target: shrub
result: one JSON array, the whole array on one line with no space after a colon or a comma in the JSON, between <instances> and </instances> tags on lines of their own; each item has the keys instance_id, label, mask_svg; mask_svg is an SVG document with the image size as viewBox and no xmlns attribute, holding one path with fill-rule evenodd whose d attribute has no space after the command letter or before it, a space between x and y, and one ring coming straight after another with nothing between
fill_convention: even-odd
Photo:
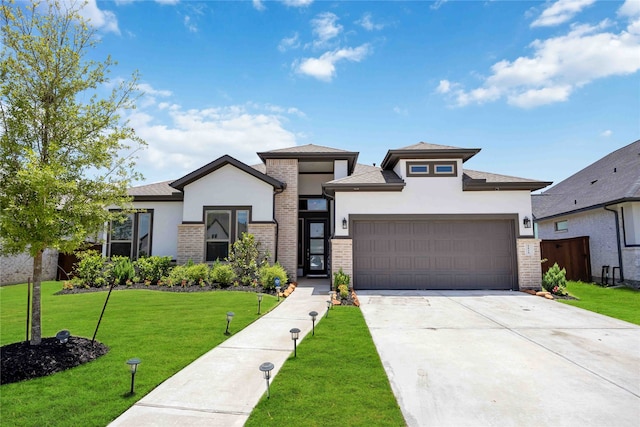
<instances>
[{"instance_id":1,"label":"shrub","mask_svg":"<svg viewBox=\"0 0 640 427\"><path fill-rule=\"evenodd\" d=\"M166 277L162 279L166 284L167 286L171 287L175 285L181 285L183 281L189 281L188 272L188 265L178 265L173 268Z\"/></svg>"},{"instance_id":2,"label":"shrub","mask_svg":"<svg viewBox=\"0 0 640 427\"><path fill-rule=\"evenodd\" d=\"M120 256L114 256L111 258L113 263L111 273L112 271L113 280L116 285L120 285L124 284L128 281L132 281L135 275L135 270L132 261L128 257Z\"/></svg>"},{"instance_id":3,"label":"shrub","mask_svg":"<svg viewBox=\"0 0 640 427\"><path fill-rule=\"evenodd\" d=\"M337 288L341 285L346 285L347 288L349 288L350 280L350 276L347 274L343 272L342 268L341 267L338 272L334 273L334 289L339 289Z\"/></svg>"},{"instance_id":4,"label":"shrub","mask_svg":"<svg viewBox=\"0 0 640 427\"><path fill-rule=\"evenodd\" d=\"M263 259L260 259L259 243L255 241L255 237L251 234L243 232L242 237L233 244L232 249L227 259L242 283L246 285L251 285L255 280L259 278L259 269L267 263L268 254L265 254Z\"/></svg>"},{"instance_id":5,"label":"shrub","mask_svg":"<svg viewBox=\"0 0 640 427\"><path fill-rule=\"evenodd\" d=\"M217 260L213 265L211 272L211 281L218 283L222 286L229 287L236 278L236 274L233 268L230 264L224 264Z\"/></svg>"},{"instance_id":6,"label":"shrub","mask_svg":"<svg viewBox=\"0 0 640 427\"><path fill-rule=\"evenodd\" d=\"M171 257L167 256L162 257L158 256L152 256L150 257L144 257L137 260L134 264L138 271L138 274L142 280L151 282L150 284L155 284L163 278L168 275L171 267Z\"/></svg>"},{"instance_id":7,"label":"shrub","mask_svg":"<svg viewBox=\"0 0 640 427\"><path fill-rule=\"evenodd\" d=\"M287 274L284 268L277 262L273 266L265 265L261 267L259 272L260 280L264 289L275 289L275 279L279 278L282 285L286 284L288 280Z\"/></svg>"},{"instance_id":8,"label":"shrub","mask_svg":"<svg viewBox=\"0 0 640 427\"><path fill-rule=\"evenodd\" d=\"M340 284L337 289L341 298L345 299L348 298L349 293L348 288L349 287L345 284Z\"/></svg>"},{"instance_id":9,"label":"shrub","mask_svg":"<svg viewBox=\"0 0 640 427\"><path fill-rule=\"evenodd\" d=\"M203 263L204 264L195 264L187 267L187 280L193 284L198 283L202 281L208 280L210 273L210 269L208 265Z\"/></svg>"},{"instance_id":10,"label":"shrub","mask_svg":"<svg viewBox=\"0 0 640 427\"><path fill-rule=\"evenodd\" d=\"M566 287L566 271L563 267L561 270L557 263L553 263L555 264L543 275L542 284L543 288L547 291L557 295L564 295Z\"/></svg>"},{"instance_id":11,"label":"shrub","mask_svg":"<svg viewBox=\"0 0 640 427\"><path fill-rule=\"evenodd\" d=\"M79 259L74 269L75 274L78 279L80 285L87 286L100 287L107 284L107 278L109 275L109 267L106 262L106 260L101 254L94 250L87 251L79 252L75 254Z\"/></svg>"}]
</instances>

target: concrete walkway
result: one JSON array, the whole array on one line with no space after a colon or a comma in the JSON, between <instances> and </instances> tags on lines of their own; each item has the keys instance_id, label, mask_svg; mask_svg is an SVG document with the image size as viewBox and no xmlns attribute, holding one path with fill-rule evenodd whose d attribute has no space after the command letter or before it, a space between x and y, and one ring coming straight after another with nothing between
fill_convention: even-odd
<instances>
[{"instance_id":1,"label":"concrete walkway","mask_svg":"<svg viewBox=\"0 0 640 427\"><path fill-rule=\"evenodd\" d=\"M318 321L326 311L329 287L329 279L300 281L298 288L276 308L204 355L161 384L110 424L112 426L243 426L254 407L266 390L266 384L258 368L264 362L272 362L275 366L271 377L276 375L281 367L294 350L289 330L295 327L300 329L300 341L312 330L312 323L308 313L315 310L319 313Z\"/></svg>"}]
</instances>

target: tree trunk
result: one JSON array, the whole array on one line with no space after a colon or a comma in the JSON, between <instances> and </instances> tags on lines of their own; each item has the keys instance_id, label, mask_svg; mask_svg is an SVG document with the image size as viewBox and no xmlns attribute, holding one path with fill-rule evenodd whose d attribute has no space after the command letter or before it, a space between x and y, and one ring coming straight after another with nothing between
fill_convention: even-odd
<instances>
[{"instance_id":1,"label":"tree trunk","mask_svg":"<svg viewBox=\"0 0 640 427\"><path fill-rule=\"evenodd\" d=\"M31 314L32 312L31 325L31 336L30 345L41 345L41 286L42 266L43 250L39 250L33 260L33 282L32 305Z\"/></svg>"}]
</instances>

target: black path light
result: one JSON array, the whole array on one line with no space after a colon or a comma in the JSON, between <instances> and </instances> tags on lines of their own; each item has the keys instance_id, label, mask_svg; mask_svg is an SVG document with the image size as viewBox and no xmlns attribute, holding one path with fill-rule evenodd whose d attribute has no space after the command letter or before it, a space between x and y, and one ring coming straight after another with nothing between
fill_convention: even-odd
<instances>
[{"instance_id":1,"label":"black path light","mask_svg":"<svg viewBox=\"0 0 640 427\"><path fill-rule=\"evenodd\" d=\"M315 311L311 311L310 313L309 311L309 316L311 316L312 322L312 336L316 335L315 334L315 322L318 315L319 314Z\"/></svg>"},{"instance_id":2,"label":"black path light","mask_svg":"<svg viewBox=\"0 0 640 427\"><path fill-rule=\"evenodd\" d=\"M134 387L135 375L137 371L137 368L141 361L139 358L132 358L126 361L126 363L130 366L131 378L131 385L130 394L133 395L134 393Z\"/></svg>"},{"instance_id":3,"label":"black path light","mask_svg":"<svg viewBox=\"0 0 640 427\"><path fill-rule=\"evenodd\" d=\"M260 365L259 369L262 373L263 371L263 376L266 381L267 393L267 398L270 398L270 385L269 381L271 377L271 372L274 368L274 367L273 363L269 362L265 362Z\"/></svg>"},{"instance_id":4,"label":"black path light","mask_svg":"<svg viewBox=\"0 0 640 427\"><path fill-rule=\"evenodd\" d=\"M330 300L325 301L327 302L327 308L326 317L328 317L329 313L329 311L332 305L332 301Z\"/></svg>"},{"instance_id":5,"label":"black path light","mask_svg":"<svg viewBox=\"0 0 640 427\"><path fill-rule=\"evenodd\" d=\"M66 344L71 335L69 331L67 330L61 330L56 334L56 338L59 342L61 344Z\"/></svg>"},{"instance_id":6,"label":"black path light","mask_svg":"<svg viewBox=\"0 0 640 427\"><path fill-rule=\"evenodd\" d=\"M290 331L292 340L293 340L294 344L294 357L297 357L297 341L299 337L300 329L296 328L292 328Z\"/></svg>"},{"instance_id":7,"label":"black path light","mask_svg":"<svg viewBox=\"0 0 640 427\"><path fill-rule=\"evenodd\" d=\"M226 316L226 320L227 322L225 334L228 335L229 335L229 325L231 321L234 316L234 312L227 312Z\"/></svg>"},{"instance_id":8,"label":"black path light","mask_svg":"<svg viewBox=\"0 0 640 427\"><path fill-rule=\"evenodd\" d=\"M258 303L258 313L256 314L260 314L261 312L261 302L263 298L263 294L262 293L258 293L257 295Z\"/></svg>"}]
</instances>

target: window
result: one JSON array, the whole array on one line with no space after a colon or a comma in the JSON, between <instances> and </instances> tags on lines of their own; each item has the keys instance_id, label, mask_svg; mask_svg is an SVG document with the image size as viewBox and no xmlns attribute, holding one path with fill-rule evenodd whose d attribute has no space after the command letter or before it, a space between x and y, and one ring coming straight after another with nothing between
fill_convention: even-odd
<instances>
[{"instance_id":1,"label":"window","mask_svg":"<svg viewBox=\"0 0 640 427\"><path fill-rule=\"evenodd\" d=\"M299 198L299 211L327 211L328 207L327 200L323 198Z\"/></svg>"},{"instance_id":2,"label":"window","mask_svg":"<svg viewBox=\"0 0 640 427\"><path fill-rule=\"evenodd\" d=\"M209 262L217 260L223 260L228 257L231 244L242 237L243 232L248 232L248 226L250 219L250 209L242 207L221 207L219 208L207 208L204 213L205 221L205 259Z\"/></svg>"},{"instance_id":3,"label":"window","mask_svg":"<svg viewBox=\"0 0 640 427\"><path fill-rule=\"evenodd\" d=\"M153 216L153 211L149 210L146 212L140 212L129 214L124 222L112 221L109 227L108 244L108 248L107 252L108 256L125 256L134 259L151 255L152 220Z\"/></svg>"},{"instance_id":4,"label":"window","mask_svg":"<svg viewBox=\"0 0 640 427\"><path fill-rule=\"evenodd\" d=\"M554 223L554 227L556 232L564 232L568 231L568 221L566 220L561 220L563 221L558 221Z\"/></svg>"},{"instance_id":5,"label":"window","mask_svg":"<svg viewBox=\"0 0 640 427\"><path fill-rule=\"evenodd\" d=\"M427 161L423 162L406 162L406 177L453 177L457 176L457 163L450 161Z\"/></svg>"}]
</instances>

